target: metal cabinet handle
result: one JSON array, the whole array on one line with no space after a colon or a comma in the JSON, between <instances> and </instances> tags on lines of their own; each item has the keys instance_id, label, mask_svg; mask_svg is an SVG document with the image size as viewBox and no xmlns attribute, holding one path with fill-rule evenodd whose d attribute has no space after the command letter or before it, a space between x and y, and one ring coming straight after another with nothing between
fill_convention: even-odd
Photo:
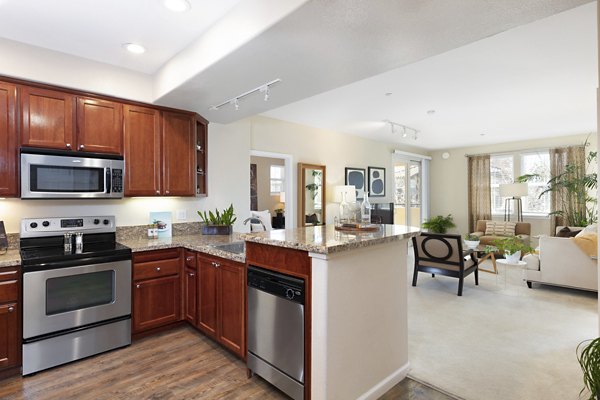
<instances>
[{"instance_id":1,"label":"metal cabinet handle","mask_svg":"<svg viewBox=\"0 0 600 400\"><path fill-rule=\"evenodd\" d=\"M190 278L191 277L195 276L195 274L193 273L189 273Z\"/></svg>"},{"instance_id":2,"label":"metal cabinet handle","mask_svg":"<svg viewBox=\"0 0 600 400\"><path fill-rule=\"evenodd\" d=\"M84 145L82 143L79 147L79 150L83 150L84 149Z\"/></svg>"},{"instance_id":3,"label":"metal cabinet handle","mask_svg":"<svg viewBox=\"0 0 600 400\"><path fill-rule=\"evenodd\" d=\"M8 308L8 312L14 312L14 308L15 307L11 306Z\"/></svg>"},{"instance_id":4,"label":"metal cabinet handle","mask_svg":"<svg viewBox=\"0 0 600 400\"><path fill-rule=\"evenodd\" d=\"M140 284L137 284L136 287L137 288L139 289L141 286Z\"/></svg>"},{"instance_id":5,"label":"metal cabinet handle","mask_svg":"<svg viewBox=\"0 0 600 400\"><path fill-rule=\"evenodd\" d=\"M215 263L215 267L218 267L216 268L220 267L220 263Z\"/></svg>"},{"instance_id":6,"label":"metal cabinet handle","mask_svg":"<svg viewBox=\"0 0 600 400\"><path fill-rule=\"evenodd\" d=\"M186 261L190 261L190 263L193 259L193 257L186 257Z\"/></svg>"},{"instance_id":7,"label":"metal cabinet handle","mask_svg":"<svg viewBox=\"0 0 600 400\"><path fill-rule=\"evenodd\" d=\"M167 190L165 193L168 194L171 192Z\"/></svg>"},{"instance_id":8,"label":"metal cabinet handle","mask_svg":"<svg viewBox=\"0 0 600 400\"><path fill-rule=\"evenodd\" d=\"M158 190L156 190L156 194L160 194L160 191Z\"/></svg>"},{"instance_id":9,"label":"metal cabinet handle","mask_svg":"<svg viewBox=\"0 0 600 400\"><path fill-rule=\"evenodd\" d=\"M158 272L162 270L161 269L160 267L156 267L156 271Z\"/></svg>"},{"instance_id":10,"label":"metal cabinet handle","mask_svg":"<svg viewBox=\"0 0 600 400\"><path fill-rule=\"evenodd\" d=\"M71 144L70 143L66 143L66 147L67 149L71 149Z\"/></svg>"},{"instance_id":11,"label":"metal cabinet handle","mask_svg":"<svg viewBox=\"0 0 600 400\"><path fill-rule=\"evenodd\" d=\"M212 267L213 266L216 266L216 263L215 262L211 262Z\"/></svg>"}]
</instances>

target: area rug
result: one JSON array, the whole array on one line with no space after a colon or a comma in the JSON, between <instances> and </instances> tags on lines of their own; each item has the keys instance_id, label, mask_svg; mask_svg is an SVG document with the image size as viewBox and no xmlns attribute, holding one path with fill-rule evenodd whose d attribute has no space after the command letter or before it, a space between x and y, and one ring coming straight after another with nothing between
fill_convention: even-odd
<instances>
[{"instance_id":1,"label":"area rug","mask_svg":"<svg viewBox=\"0 0 600 400\"><path fill-rule=\"evenodd\" d=\"M456 296L458 279L420 273L417 287L408 287L409 329L409 358L412 368L408 376L466 400L525 400L576 399L583 386L582 376L574 349L582 340L598 336L598 302L596 293L536 285L530 290L523 281L519 266L500 266L499 275L480 273L480 285L475 287L473 274L466 279L462 298ZM409 286L412 279L412 269L409 273ZM409 267L414 261L409 257ZM489 262L484 267L491 268Z\"/></svg>"}]
</instances>

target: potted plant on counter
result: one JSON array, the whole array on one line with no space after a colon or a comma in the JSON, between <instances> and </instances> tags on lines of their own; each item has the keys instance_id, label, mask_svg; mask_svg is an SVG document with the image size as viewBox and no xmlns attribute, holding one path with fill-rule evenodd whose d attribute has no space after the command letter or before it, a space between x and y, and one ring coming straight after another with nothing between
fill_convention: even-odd
<instances>
[{"instance_id":1,"label":"potted plant on counter","mask_svg":"<svg viewBox=\"0 0 600 400\"><path fill-rule=\"evenodd\" d=\"M582 341L577 347L577 357L584 375L583 378L585 387L580 391L580 398L586 389L589 391L589 395L588 400L600 400L600 338L595 338L597 339Z\"/></svg>"},{"instance_id":2,"label":"potted plant on counter","mask_svg":"<svg viewBox=\"0 0 600 400\"><path fill-rule=\"evenodd\" d=\"M507 262L516 264L520 260L522 255L533 252L535 250L533 248L525 244L519 237L515 236L510 236L508 237L494 240L493 245L499 253L503 254Z\"/></svg>"},{"instance_id":3,"label":"potted plant on counter","mask_svg":"<svg viewBox=\"0 0 600 400\"><path fill-rule=\"evenodd\" d=\"M432 217L428 221L423 222L422 227L428 229L429 232L438 233L442 233L442 234L446 233L448 229L456 226L454 222L451 214L444 216L440 215Z\"/></svg>"},{"instance_id":4,"label":"potted plant on counter","mask_svg":"<svg viewBox=\"0 0 600 400\"><path fill-rule=\"evenodd\" d=\"M199 211L197 212L202 221L202 235L230 235L232 232L232 226L237 219L234 213L235 212L232 203L229 207L221 212L216 208L214 214L212 211L204 212Z\"/></svg>"}]
</instances>

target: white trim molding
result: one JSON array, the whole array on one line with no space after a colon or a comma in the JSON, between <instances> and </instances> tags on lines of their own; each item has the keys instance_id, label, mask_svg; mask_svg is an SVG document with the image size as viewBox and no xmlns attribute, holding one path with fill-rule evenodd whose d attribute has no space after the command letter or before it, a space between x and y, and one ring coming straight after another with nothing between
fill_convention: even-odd
<instances>
[{"instance_id":1,"label":"white trim molding","mask_svg":"<svg viewBox=\"0 0 600 400\"><path fill-rule=\"evenodd\" d=\"M423 155L416 153L408 152L400 150L394 150L393 154L401 157L414 159L415 158L419 160L431 160L432 158L431 156Z\"/></svg>"},{"instance_id":2,"label":"white trim molding","mask_svg":"<svg viewBox=\"0 0 600 400\"><path fill-rule=\"evenodd\" d=\"M410 369L410 363L408 362L381 381L359 397L358 396L358 400L374 400L378 399L382 396L397 384L406 378Z\"/></svg>"}]
</instances>

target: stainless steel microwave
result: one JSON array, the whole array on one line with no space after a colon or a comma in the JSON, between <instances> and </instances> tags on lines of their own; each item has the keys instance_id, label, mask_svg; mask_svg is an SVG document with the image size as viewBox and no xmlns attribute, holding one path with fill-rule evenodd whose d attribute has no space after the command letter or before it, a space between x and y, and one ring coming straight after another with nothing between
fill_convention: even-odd
<instances>
[{"instance_id":1,"label":"stainless steel microwave","mask_svg":"<svg viewBox=\"0 0 600 400\"><path fill-rule=\"evenodd\" d=\"M91 153L81 153L57 150L45 150L29 148L22 148L20 157L21 177L21 199L28 199L105 198L123 198L123 189L124 161L122 156Z\"/></svg>"}]
</instances>

